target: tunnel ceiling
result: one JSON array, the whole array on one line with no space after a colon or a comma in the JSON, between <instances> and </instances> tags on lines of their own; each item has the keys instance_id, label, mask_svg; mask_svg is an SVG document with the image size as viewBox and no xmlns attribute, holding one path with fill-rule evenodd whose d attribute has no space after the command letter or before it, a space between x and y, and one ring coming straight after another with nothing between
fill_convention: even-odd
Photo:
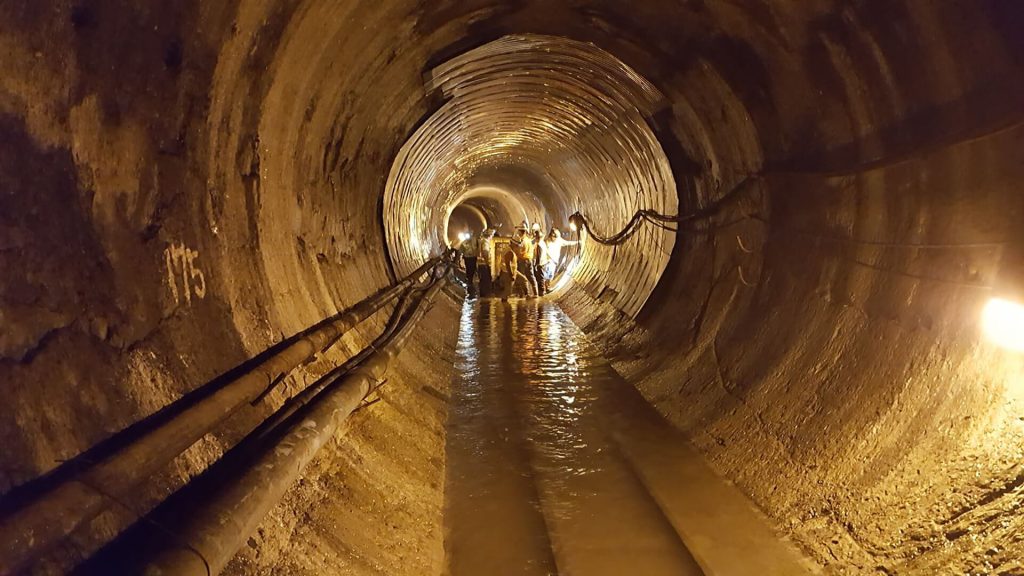
<instances>
[{"instance_id":1,"label":"tunnel ceiling","mask_svg":"<svg viewBox=\"0 0 1024 576\"><path fill-rule=\"evenodd\" d=\"M616 230L630 220L635 211L644 207L674 214L678 204L675 182L667 158L646 120L665 104L663 96L649 82L613 56L591 44L549 36L508 36L460 55L431 70L425 88L428 93L437 91L446 103L427 120L399 152L387 184L384 201L385 229L396 272L404 275L443 244L444 220L449 209L474 193L469 184L481 170L497 175L502 166L527 170L546 182L542 190L516 189L514 181L495 183L513 197L521 196L528 206L538 196L546 214L530 215L529 220L566 227L570 213L582 210L597 227ZM619 249L619 258L609 259L610 248L585 244L578 276L593 294L607 293L612 304L629 315L635 315L651 293L668 261L673 243L670 231L648 230Z\"/></svg>"},{"instance_id":2,"label":"tunnel ceiling","mask_svg":"<svg viewBox=\"0 0 1024 576\"><path fill-rule=\"evenodd\" d=\"M0 408L0 490L7 492L46 473L282 340L376 292L443 243L445 211L476 189L517 195L556 225L579 208L602 233L615 232L638 207L685 213L715 207L712 218L674 235L649 229L620 249L588 246L563 305L659 410L689 435L719 473L733 480L817 560L854 573L1021 573L1024 360L981 339L979 314L1024 243L1024 109L1024 8L1012 0L663 0L215 1L56 0L0 2L0 380L6 402ZM241 436L237 422L203 440L129 504L142 510L201 470ZM66 569L138 517L119 508L81 531L55 562ZM448 375L436 350L413 363L413 378ZM375 335L357 334L344 344L352 351ZM290 380L300 383L316 377L308 366ZM280 525L269 539L292 541Z\"/></svg>"}]
</instances>

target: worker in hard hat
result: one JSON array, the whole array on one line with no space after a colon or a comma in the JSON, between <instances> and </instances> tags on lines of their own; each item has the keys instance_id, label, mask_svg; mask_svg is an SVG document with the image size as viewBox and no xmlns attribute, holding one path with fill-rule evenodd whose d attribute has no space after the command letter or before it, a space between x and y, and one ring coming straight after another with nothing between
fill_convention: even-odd
<instances>
[{"instance_id":1,"label":"worker in hard hat","mask_svg":"<svg viewBox=\"0 0 1024 576\"><path fill-rule=\"evenodd\" d=\"M513 295L515 288L517 278L521 277L518 271L518 259L514 250L509 249L504 251L500 257L499 274L502 292L502 301L507 301L509 297Z\"/></svg>"},{"instance_id":2,"label":"worker in hard hat","mask_svg":"<svg viewBox=\"0 0 1024 576\"><path fill-rule=\"evenodd\" d=\"M494 245L493 239L496 232L495 228L488 228L484 230L479 241L479 253L477 261L477 270L480 280L480 295L484 297L490 296L493 291L493 277L492 268Z\"/></svg>"},{"instance_id":3,"label":"worker in hard hat","mask_svg":"<svg viewBox=\"0 0 1024 576\"><path fill-rule=\"evenodd\" d=\"M550 293L550 284L553 279L562 255L562 248L565 246L578 244L578 241L571 241L563 239L560 232L557 228L552 228L546 238L538 244L538 254L537 258L540 270L539 281L542 296Z\"/></svg>"},{"instance_id":4,"label":"worker in hard hat","mask_svg":"<svg viewBox=\"0 0 1024 576\"><path fill-rule=\"evenodd\" d=\"M469 233L459 245L458 250L462 256L467 278L467 287L468 293L471 297L476 294L474 283L478 262L480 246L480 240L477 233Z\"/></svg>"},{"instance_id":5,"label":"worker in hard hat","mask_svg":"<svg viewBox=\"0 0 1024 576\"><path fill-rule=\"evenodd\" d=\"M525 277L527 285L527 292L528 298L536 298L539 292L536 276L534 272L534 256L536 247L532 239L526 226L520 225L513 236L510 243L510 249L514 252L517 259L517 271Z\"/></svg>"},{"instance_id":6,"label":"worker in hard hat","mask_svg":"<svg viewBox=\"0 0 1024 576\"><path fill-rule=\"evenodd\" d=\"M540 259L542 246L541 245L544 239L544 234L540 229L539 225L535 223L531 232L531 239L534 247L532 264L535 278L537 282L539 296L544 295L541 280Z\"/></svg>"}]
</instances>

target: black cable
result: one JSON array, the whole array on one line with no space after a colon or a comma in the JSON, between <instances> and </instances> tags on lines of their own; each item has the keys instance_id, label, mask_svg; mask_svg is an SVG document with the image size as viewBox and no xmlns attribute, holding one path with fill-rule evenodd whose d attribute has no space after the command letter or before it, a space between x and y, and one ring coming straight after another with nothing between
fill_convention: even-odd
<instances>
[{"instance_id":1,"label":"black cable","mask_svg":"<svg viewBox=\"0 0 1024 576\"><path fill-rule=\"evenodd\" d=\"M586 217L578 211L570 217L570 221L585 229L589 236L600 244L613 246L622 244L632 237L645 221L667 231L677 232L678 228L674 229L666 224L688 222L708 219L715 215L725 205L733 201L738 196L752 185L760 181L763 176L754 174L746 177L736 186L708 207L684 215L664 215L655 210L647 209L638 210L623 229L610 236L605 236L594 231Z\"/></svg>"},{"instance_id":2,"label":"black cable","mask_svg":"<svg viewBox=\"0 0 1024 576\"><path fill-rule=\"evenodd\" d=\"M703 230L686 231L679 227L670 227L670 223L684 223L710 220L724 204L730 201L749 185L762 179L762 175L753 175L746 178L728 193L709 207L682 215L665 215L650 209L638 210L624 228L617 233L610 236L604 236L595 232L591 226L589 220L579 211L570 216L570 221L585 229L592 239L603 245L621 245L631 238L645 222L665 231L677 233L709 233L728 226L716 226ZM885 248L908 248L929 250L942 249L975 249L1004 247L1008 242L942 243L918 243L863 239L818 233L793 227L780 226L795 233L827 241ZM729 224L751 219L769 223L764 217L756 215L748 215Z\"/></svg>"}]
</instances>

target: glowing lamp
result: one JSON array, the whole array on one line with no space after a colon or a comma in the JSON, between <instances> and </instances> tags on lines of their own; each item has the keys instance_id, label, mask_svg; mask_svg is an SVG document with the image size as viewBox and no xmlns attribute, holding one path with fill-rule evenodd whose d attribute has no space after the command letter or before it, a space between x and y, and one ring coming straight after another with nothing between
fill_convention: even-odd
<instances>
[{"instance_id":1,"label":"glowing lamp","mask_svg":"<svg viewBox=\"0 0 1024 576\"><path fill-rule=\"evenodd\" d=\"M465 242L466 241L470 238L470 234L466 232L463 232L459 233L458 238L461 242Z\"/></svg>"},{"instance_id":2,"label":"glowing lamp","mask_svg":"<svg viewBox=\"0 0 1024 576\"><path fill-rule=\"evenodd\" d=\"M582 214L576 212L570 216L569 221L569 226L570 230L574 232L578 232L584 223Z\"/></svg>"},{"instance_id":3,"label":"glowing lamp","mask_svg":"<svg viewBox=\"0 0 1024 576\"><path fill-rule=\"evenodd\" d=\"M1024 352L1024 304L1001 298L992 298L984 308L982 322L984 332L988 339L999 346L1016 351Z\"/></svg>"},{"instance_id":4,"label":"glowing lamp","mask_svg":"<svg viewBox=\"0 0 1024 576\"><path fill-rule=\"evenodd\" d=\"M540 224L538 223L534 223L532 226L532 230L535 231L539 231L540 229Z\"/></svg>"},{"instance_id":5,"label":"glowing lamp","mask_svg":"<svg viewBox=\"0 0 1024 576\"><path fill-rule=\"evenodd\" d=\"M999 269L993 289L993 295L984 308L982 315L982 328L985 335L990 341L1004 348L1024 353L1024 241L1010 242L1003 250L1001 255Z\"/></svg>"}]
</instances>

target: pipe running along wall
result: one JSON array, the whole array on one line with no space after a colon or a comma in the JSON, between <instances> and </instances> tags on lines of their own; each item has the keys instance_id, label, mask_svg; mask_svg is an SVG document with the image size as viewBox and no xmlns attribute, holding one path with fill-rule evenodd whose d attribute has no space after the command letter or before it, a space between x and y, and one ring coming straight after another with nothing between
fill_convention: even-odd
<instances>
[{"instance_id":1,"label":"pipe running along wall","mask_svg":"<svg viewBox=\"0 0 1024 576\"><path fill-rule=\"evenodd\" d=\"M308 403L294 411L288 407L277 427L261 435L268 439L266 446L245 447L260 454L244 465L235 467L222 481L211 496L192 503L193 511L175 532L179 537L161 549L142 571L148 575L172 574L177 576L219 574L248 537L297 480L320 449L335 436L346 419L362 404L372 391L385 383L389 368L448 280L449 265L441 265L440 274L432 274L426 287L408 290L420 293L404 295L412 301L400 303L393 313L393 323L365 352L364 357L347 372L327 379Z\"/></svg>"},{"instance_id":2,"label":"pipe running along wall","mask_svg":"<svg viewBox=\"0 0 1024 576\"><path fill-rule=\"evenodd\" d=\"M686 214L712 206L752 174L766 174L713 216L674 235L646 228L633 245L614 250L588 244L561 303L650 401L818 562L849 573L1020 572L1024 389L1021 355L991 345L981 337L980 313L1022 242L1024 8L1003 0L577 1L358 2L238 0L161 3L120 0L59 0L0 4L0 324L0 440L0 513L7 514L35 480L269 347L386 286L444 242L446 212L466 199L495 213L524 210L558 225L580 209L604 235L618 231L639 207ZM443 382L451 373L443 352L458 314L444 300L423 324L437 339L415 339L398 363L407 385L365 415L274 511L227 571L321 573L351 569L350 547L403 575L436 572L440 537L428 530L400 532L414 554L399 554L371 534L389 532L388 516L404 509L416 519L396 526L437 525L442 387L426 394L415 382ZM296 371L263 403L244 409L159 472L151 482L72 534L40 562L58 573L82 561L185 481L200 472L297 390L365 346L383 326L379 317L315 362ZM338 543L337 519L369 528ZM363 478L367 468L388 481L382 485Z\"/></svg>"},{"instance_id":3,"label":"pipe running along wall","mask_svg":"<svg viewBox=\"0 0 1024 576\"><path fill-rule=\"evenodd\" d=\"M90 520L121 498L127 497L160 468L175 458L248 403L255 403L272 392L297 366L325 353L350 330L404 293L424 275L440 265L442 258L436 257L422 264L399 282L365 299L336 317L329 318L290 339L239 370L240 374L209 384L210 389L194 400L184 399L135 432L126 431L123 435L130 437L112 448L53 478L53 486L48 486L39 494L25 497L14 512L5 516L0 523L0 540L5 544L0 551L0 570L11 572L24 567L40 553L54 546L84 522ZM319 390L320 386L314 383L291 399L304 402L305 395ZM268 422L285 412L289 415L295 410L287 403ZM345 368L363 359L361 352L339 368Z\"/></svg>"}]
</instances>

